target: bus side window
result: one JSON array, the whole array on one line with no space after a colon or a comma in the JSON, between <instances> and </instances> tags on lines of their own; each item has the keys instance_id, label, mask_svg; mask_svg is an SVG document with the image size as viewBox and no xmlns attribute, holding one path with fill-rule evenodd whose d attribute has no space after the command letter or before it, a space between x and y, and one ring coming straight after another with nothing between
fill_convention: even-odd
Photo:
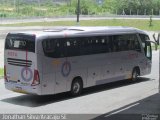
<instances>
[{"instance_id":1,"label":"bus side window","mask_svg":"<svg viewBox=\"0 0 160 120\"><path fill-rule=\"evenodd\" d=\"M109 40L108 37L104 36L100 36L96 37L91 37L92 41L91 46L92 46L92 50L91 54L93 54L104 53L109 52L109 48L110 48L109 44Z\"/></svg>"},{"instance_id":2,"label":"bus side window","mask_svg":"<svg viewBox=\"0 0 160 120\"><path fill-rule=\"evenodd\" d=\"M61 39L58 39L56 43L54 57L56 58L65 57L65 49L64 51L65 48L63 42L65 40Z\"/></svg>"},{"instance_id":3,"label":"bus side window","mask_svg":"<svg viewBox=\"0 0 160 120\"><path fill-rule=\"evenodd\" d=\"M83 37L79 38L80 42L79 46L80 48L79 53L80 51L80 55L86 55L91 54L91 42L88 37Z\"/></svg>"},{"instance_id":4,"label":"bus side window","mask_svg":"<svg viewBox=\"0 0 160 120\"><path fill-rule=\"evenodd\" d=\"M112 44L111 37L107 36L105 38L106 50L106 52L112 52Z\"/></svg>"},{"instance_id":5,"label":"bus side window","mask_svg":"<svg viewBox=\"0 0 160 120\"><path fill-rule=\"evenodd\" d=\"M133 35L134 43L134 50L138 51L136 52L141 52L141 48L140 43L138 40L137 36L135 35Z\"/></svg>"},{"instance_id":6,"label":"bus side window","mask_svg":"<svg viewBox=\"0 0 160 120\"><path fill-rule=\"evenodd\" d=\"M102 53L101 52L101 41L99 37L91 37L92 41L93 39L92 46L92 54Z\"/></svg>"},{"instance_id":7,"label":"bus side window","mask_svg":"<svg viewBox=\"0 0 160 120\"><path fill-rule=\"evenodd\" d=\"M109 52L114 52L114 45L113 40L113 36L107 36L107 42L108 40L107 44Z\"/></svg>"},{"instance_id":8,"label":"bus side window","mask_svg":"<svg viewBox=\"0 0 160 120\"><path fill-rule=\"evenodd\" d=\"M101 37L101 42L102 48L101 48L103 53L109 52L108 40L107 37Z\"/></svg>"},{"instance_id":9,"label":"bus side window","mask_svg":"<svg viewBox=\"0 0 160 120\"><path fill-rule=\"evenodd\" d=\"M50 57L53 57L53 55L55 51L55 45L56 45L54 40L50 39L46 39L48 40L44 40L42 44L43 44L43 48L46 55Z\"/></svg>"},{"instance_id":10,"label":"bus side window","mask_svg":"<svg viewBox=\"0 0 160 120\"><path fill-rule=\"evenodd\" d=\"M143 34L139 34L140 38L142 42L142 46L145 52L145 41L148 40L149 40L149 36Z\"/></svg>"},{"instance_id":11,"label":"bus side window","mask_svg":"<svg viewBox=\"0 0 160 120\"><path fill-rule=\"evenodd\" d=\"M128 35L128 38L126 42L127 42L126 47L127 45L128 50L135 50L139 52L141 52L141 49L140 44L136 35L134 34L130 34L132 35Z\"/></svg>"},{"instance_id":12,"label":"bus side window","mask_svg":"<svg viewBox=\"0 0 160 120\"><path fill-rule=\"evenodd\" d=\"M56 58L65 57L66 56L66 52L65 49L66 49L64 44L63 39L44 39L42 43L45 55L49 57Z\"/></svg>"},{"instance_id":13,"label":"bus side window","mask_svg":"<svg viewBox=\"0 0 160 120\"><path fill-rule=\"evenodd\" d=\"M67 55L68 57L73 56L79 56L80 54L79 43L79 39L77 38L70 38L69 40L69 37L66 41L66 49Z\"/></svg>"},{"instance_id":14,"label":"bus side window","mask_svg":"<svg viewBox=\"0 0 160 120\"><path fill-rule=\"evenodd\" d=\"M81 48L79 52L82 53L79 55L89 55L93 54L104 53L109 52L109 50L111 51L110 45L109 47L110 42L108 38L109 37L104 36L100 36L96 37L96 36L94 37L89 37L79 38L81 39L80 42L79 47Z\"/></svg>"},{"instance_id":15,"label":"bus side window","mask_svg":"<svg viewBox=\"0 0 160 120\"><path fill-rule=\"evenodd\" d=\"M113 41L113 52L126 51L131 50L135 50L139 52L141 52L141 49L140 44L136 35L134 34L127 34L125 35L117 35L113 36L114 41L113 39L112 43Z\"/></svg>"},{"instance_id":16,"label":"bus side window","mask_svg":"<svg viewBox=\"0 0 160 120\"><path fill-rule=\"evenodd\" d=\"M139 52L141 52L141 49L140 44L138 40L136 40L135 43L135 50Z\"/></svg>"},{"instance_id":17,"label":"bus side window","mask_svg":"<svg viewBox=\"0 0 160 120\"><path fill-rule=\"evenodd\" d=\"M112 46L113 44L113 52L116 52L120 51L119 46L120 45L119 40L119 35L117 35L113 36L112 44L113 42Z\"/></svg>"}]
</instances>

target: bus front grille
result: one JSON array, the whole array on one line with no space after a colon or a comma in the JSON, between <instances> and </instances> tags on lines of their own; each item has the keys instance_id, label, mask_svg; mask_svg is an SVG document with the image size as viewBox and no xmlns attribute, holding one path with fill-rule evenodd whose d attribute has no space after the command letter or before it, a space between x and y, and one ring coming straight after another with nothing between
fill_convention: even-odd
<instances>
[{"instance_id":1,"label":"bus front grille","mask_svg":"<svg viewBox=\"0 0 160 120\"><path fill-rule=\"evenodd\" d=\"M8 64L16 66L22 66L27 67L31 67L32 63L32 61L28 60L18 59L8 58L7 60Z\"/></svg>"}]
</instances>

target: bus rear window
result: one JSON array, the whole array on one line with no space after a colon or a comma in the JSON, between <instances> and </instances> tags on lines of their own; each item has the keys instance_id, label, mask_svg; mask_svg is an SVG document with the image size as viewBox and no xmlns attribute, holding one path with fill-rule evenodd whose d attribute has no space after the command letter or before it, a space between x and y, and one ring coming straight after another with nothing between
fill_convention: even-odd
<instances>
[{"instance_id":1,"label":"bus rear window","mask_svg":"<svg viewBox=\"0 0 160 120\"><path fill-rule=\"evenodd\" d=\"M26 51L26 50L30 52L35 52L35 36L25 35L15 35L17 34L11 35L11 34L7 36L6 39L5 45L5 49L16 50Z\"/></svg>"}]
</instances>

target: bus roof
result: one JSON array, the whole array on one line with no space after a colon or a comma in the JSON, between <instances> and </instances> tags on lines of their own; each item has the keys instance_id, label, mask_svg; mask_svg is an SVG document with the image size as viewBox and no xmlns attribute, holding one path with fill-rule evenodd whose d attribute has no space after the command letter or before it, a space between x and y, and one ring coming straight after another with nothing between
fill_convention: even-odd
<instances>
[{"instance_id":1,"label":"bus roof","mask_svg":"<svg viewBox=\"0 0 160 120\"><path fill-rule=\"evenodd\" d=\"M35 31L30 31L11 33L9 34L25 34L34 35L38 38L54 37L57 38L57 37L60 38L68 37L81 36L88 36L105 35L110 35L121 34L125 34L138 33L147 34L147 33L143 31L136 28L130 27L114 26L110 27L112 26L95 27L81 27L74 26L70 27L55 27L43 30Z\"/></svg>"}]
</instances>

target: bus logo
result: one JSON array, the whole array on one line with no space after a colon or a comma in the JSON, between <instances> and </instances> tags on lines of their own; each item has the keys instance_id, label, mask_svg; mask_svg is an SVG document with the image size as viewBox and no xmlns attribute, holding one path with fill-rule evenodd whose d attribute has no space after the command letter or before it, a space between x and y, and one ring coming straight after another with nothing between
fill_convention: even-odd
<instances>
[{"instance_id":1,"label":"bus logo","mask_svg":"<svg viewBox=\"0 0 160 120\"><path fill-rule=\"evenodd\" d=\"M64 77L66 77L70 74L71 68L71 66L70 62L66 61L62 64L62 67L61 72Z\"/></svg>"},{"instance_id":2,"label":"bus logo","mask_svg":"<svg viewBox=\"0 0 160 120\"><path fill-rule=\"evenodd\" d=\"M24 67L21 71L21 76L24 81L28 82L32 80L33 74L32 70L29 68Z\"/></svg>"}]
</instances>

